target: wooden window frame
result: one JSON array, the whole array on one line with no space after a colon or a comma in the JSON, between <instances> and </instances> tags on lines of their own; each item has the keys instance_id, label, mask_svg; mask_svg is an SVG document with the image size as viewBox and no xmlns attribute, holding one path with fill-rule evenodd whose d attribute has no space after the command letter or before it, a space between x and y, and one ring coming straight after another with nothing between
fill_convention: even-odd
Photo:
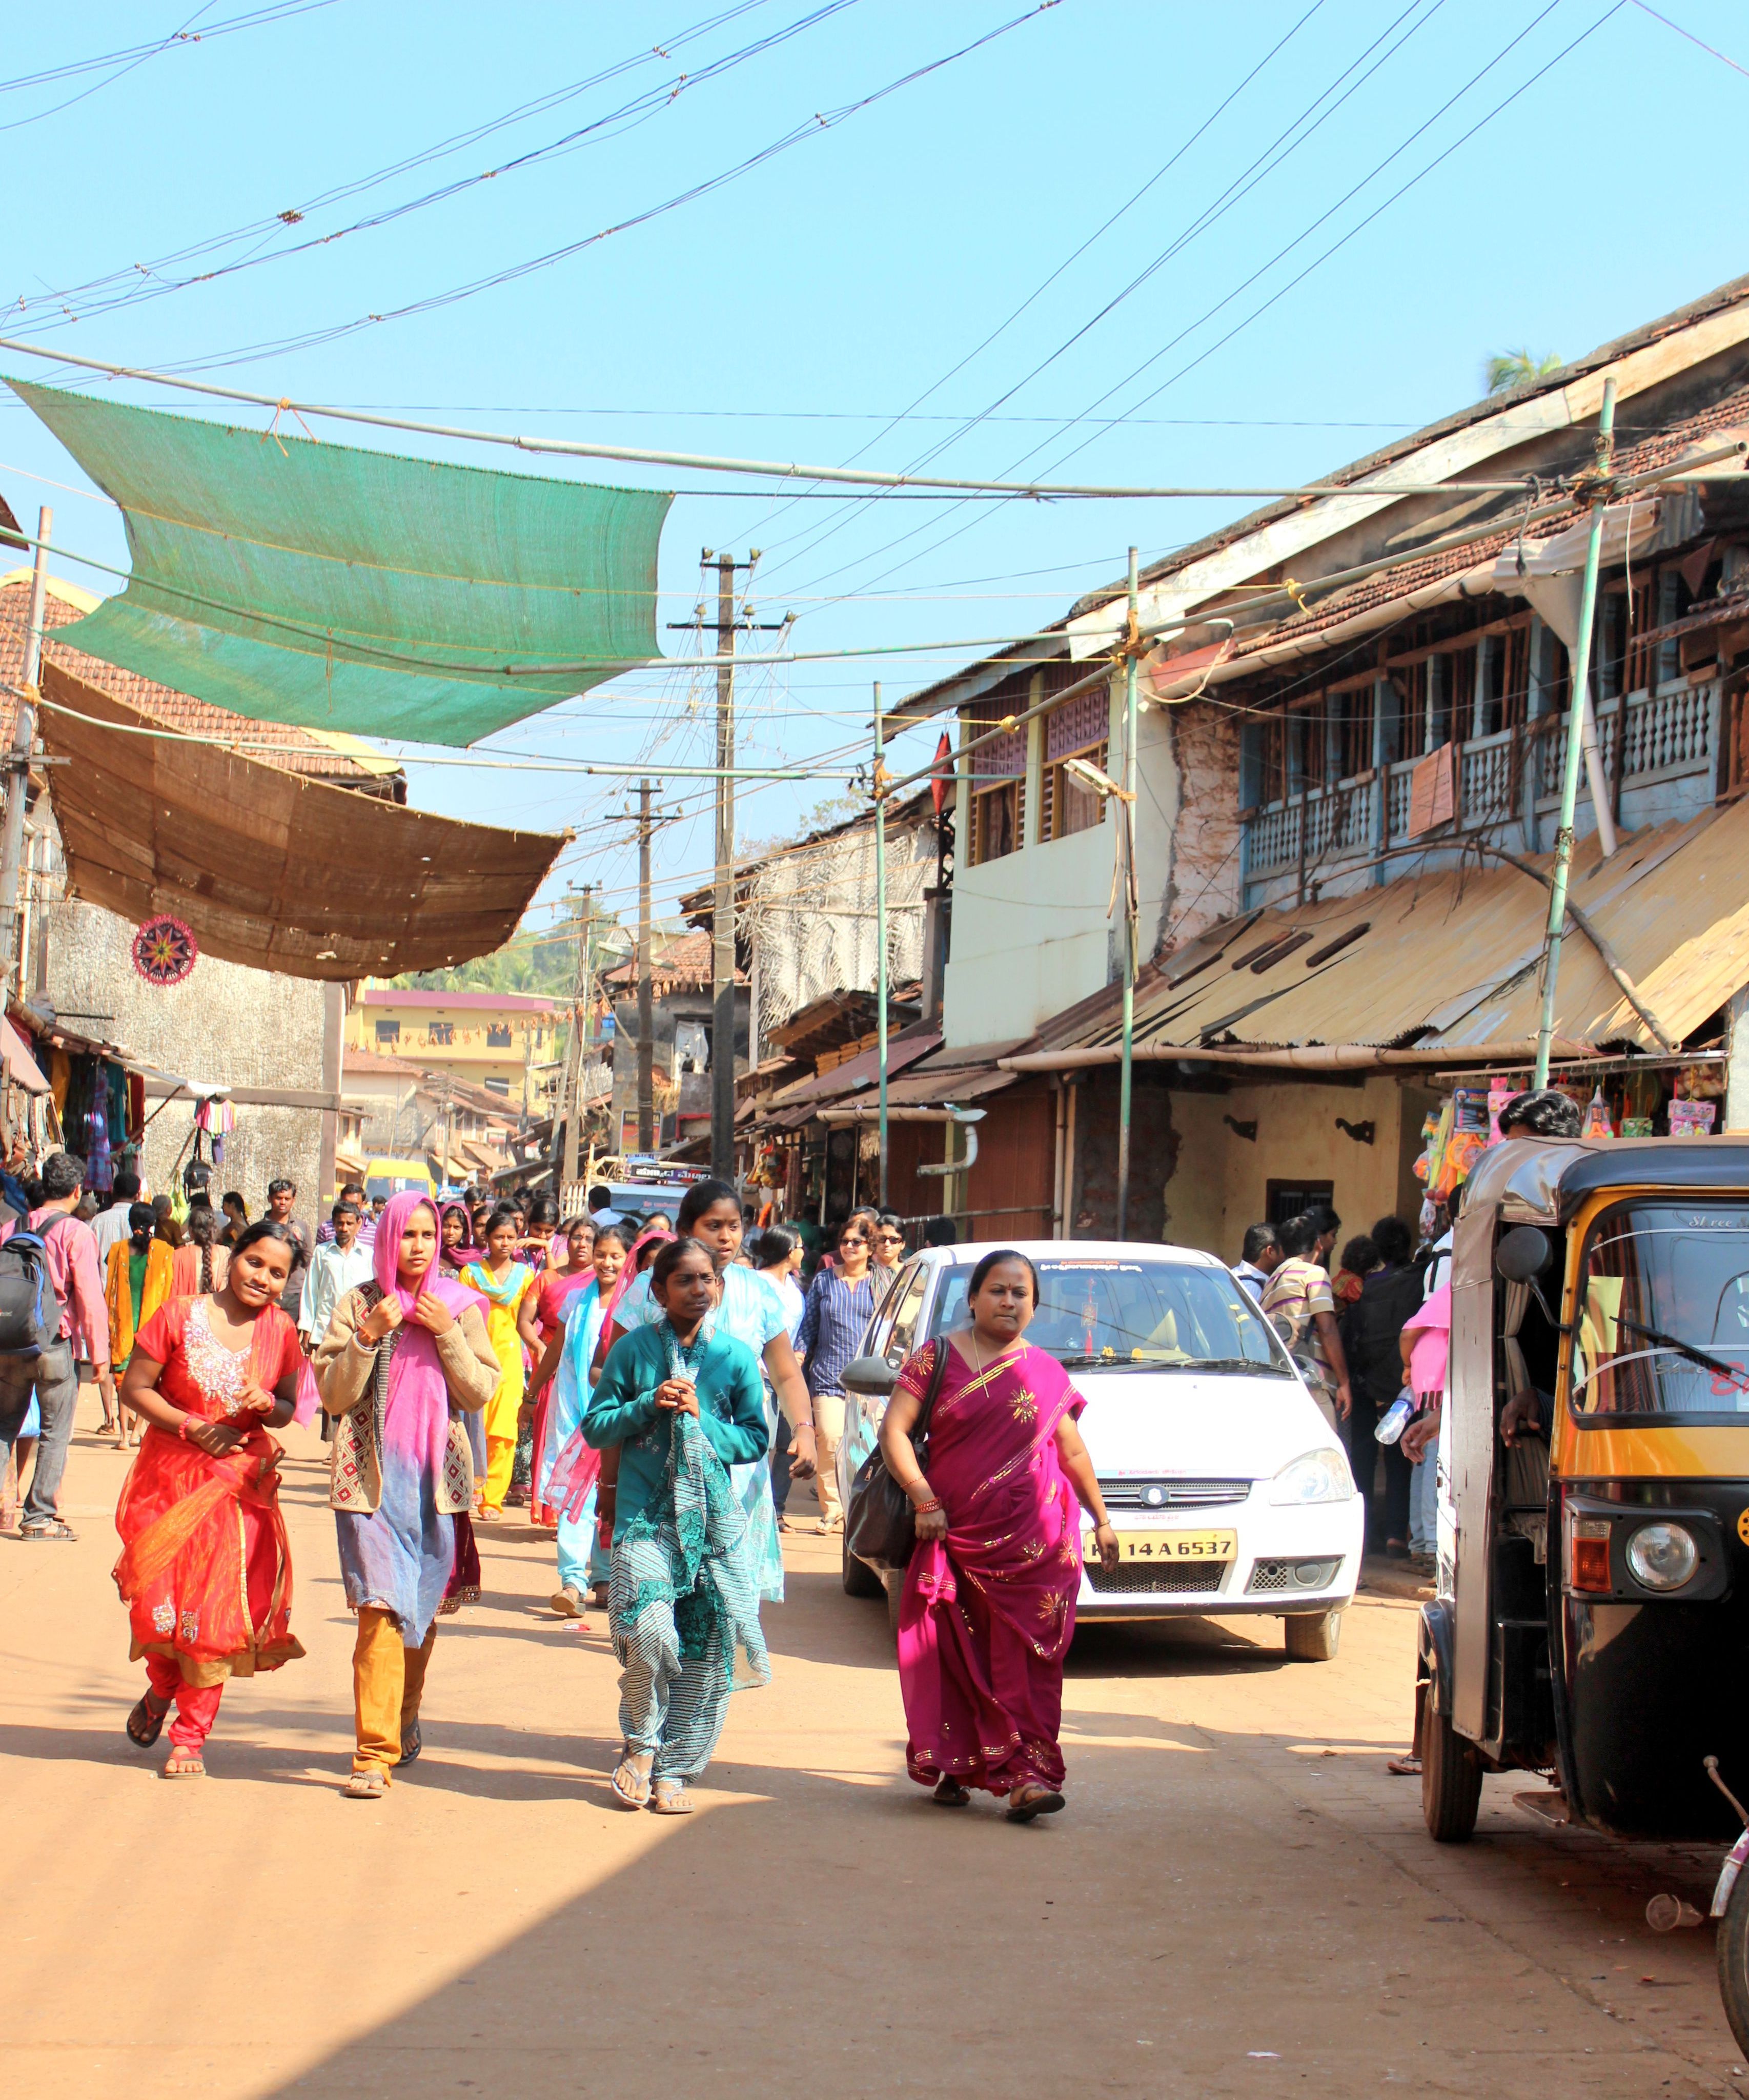
<instances>
[{"instance_id":1,"label":"wooden window frame","mask_svg":"<svg viewBox=\"0 0 1749 2100\"><path fill-rule=\"evenodd\" d=\"M1046 763L1042 772L1040 843L1054 842L1104 823L1107 798L1065 780L1064 770L1070 759L1083 759L1108 773L1109 737L1102 737ZM1060 821L1071 793L1077 800L1091 799L1096 811L1090 822L1068 829L1060 828Z\"/></svg>"}]
</instances>

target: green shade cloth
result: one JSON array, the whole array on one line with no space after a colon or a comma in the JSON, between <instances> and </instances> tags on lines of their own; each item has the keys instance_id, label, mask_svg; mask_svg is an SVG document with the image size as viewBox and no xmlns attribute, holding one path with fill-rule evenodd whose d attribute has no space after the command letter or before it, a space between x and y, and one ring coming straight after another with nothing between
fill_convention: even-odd
<instances>
[{"instance_id":1,"label":"green shade cloth","mask_svg":"<svg viewBox=\"0 0 1749 2100\"><path fill-rule=\"evenodd\" d=\"M57 633L89 655L251 719L462 746L657 655L655 602L659 536L672 496L426 461L165 413L7 380L124 513L134 571L125 591Z\"/></svg>"}]
</instances>

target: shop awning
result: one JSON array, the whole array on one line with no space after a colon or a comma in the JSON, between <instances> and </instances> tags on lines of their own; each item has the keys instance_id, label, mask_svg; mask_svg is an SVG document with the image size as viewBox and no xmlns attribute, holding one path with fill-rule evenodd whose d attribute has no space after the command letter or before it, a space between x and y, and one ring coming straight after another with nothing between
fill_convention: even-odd
<instances>
[{"instance_id":1,"label":"shop awning","mask_svg":"<svg viewBox=\"0 0 1749 2100\"><path fill-rule=\"evenodd\" d=\"M1524 1055L1535 1043L1541 1003L1540 968L1548 902L1546 885L1517 867L1495 862L1414 877L1296 907L1285 906L1229 920L1145 974L1137 990L1134 1037L1138 1055L1248 1060L1314 1069L1354 1069L1368 1064L1491 1061ZM1626 836L1614 857L1602 862L1595 836L1579 845L1570 893L1671 1044L1690 1035L1749 981L1749 804L1743 803ZM1651 1054L1663 1049L1591 940L1570 920L1564 939L1556 1011L1556 1056L1566 1059L1621 1042ZM1120 999L1114 988L1054 1019L1022 1051L1000 1061L1009 1070L1059 1069L1115 1060L1120 1041ZM1546 872L1552 855L1529 862Z\"/></svg>"},{"instance_id":2,"label":"shop awning","mask_svg":"<svg viewBox=\"0 0 1749 2100\"><path fill-rule=\"evenodd\" d=\"M62 635L87 654L247 717L375 736L463 745L659 655L654 624L657 549L669 495L441 464L323 443L288 430L247 430L11 379L9 383L123 511L134 571L126 589Z\"/></svg>"},{"instance_id":3,"label":"shop awning","mask_svg":"<svg viewBox=\"0 0 1749 2100\"><path fill-rule=\"evenodd\" d=\"M10 1021L0 1016L0 1053L7 1078L31 1093L45 1094L51 1092L50 1083L39 1068L26 1040Z\"/></svg>"},{"instance_id":4,"label":"shop awning","mask_svg":"<svg viewBox=\"0 0 1749 2100\"><path fill-rule=\"evenodd\" d=\"M342 981L451 966L497 948L508 938L569 836L500 830L411 810L205 744L166 737L145 715L51 664L45 664L41 734L50 756L68 761L51 767L51 792L74 893L137 924L166 911L187 921L205 952L248 967L310 978Z\"/></svg>"}]
</instances>

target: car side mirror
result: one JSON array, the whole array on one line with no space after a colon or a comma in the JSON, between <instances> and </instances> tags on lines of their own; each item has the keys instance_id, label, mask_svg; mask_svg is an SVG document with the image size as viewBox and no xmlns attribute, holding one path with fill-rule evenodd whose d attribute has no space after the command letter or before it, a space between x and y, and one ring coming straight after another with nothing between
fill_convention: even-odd
<instances>
[{"instance_id":1,"label":"car side mirror","mask_svg":"<svg viewBox=\"0 0 1749 2100\"><path fill-rule=\"evenodd\" d=\"M879 1355L866 1355L853 1360L841 1372L841 1382L846 1390L861 1397L883 1400L889 1399L898 1379L898 1368Z\"/></svg>"},{"instance_id":2,"label":"car side mirror","mask_svg":"<svg viewBox=\"0 0 1749 2100\"><path fill-rule=\"evenodd\" d=\"M1548 1268L1552 1258L1553 1249L1548 1234L1535 1226L1522 1225L1508 1231L1498 1242L1494 1257L1496 1275L1508 1282L1530 1283Z\"/></svg>"}]
</instances>

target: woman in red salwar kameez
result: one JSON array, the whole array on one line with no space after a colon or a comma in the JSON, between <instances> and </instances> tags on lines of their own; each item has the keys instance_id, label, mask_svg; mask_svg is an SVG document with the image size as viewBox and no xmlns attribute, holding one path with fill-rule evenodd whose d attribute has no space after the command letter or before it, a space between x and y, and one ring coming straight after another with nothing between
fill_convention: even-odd
<instances>
[{"instance_id":1,"label":"woman in red salwar kameez","mask_svg":"<svg viewBox=\"0 0 1749 2100\"><path fill-rule=\"evenodd\" d=\"M969 1326L934 1339L904 1364L883 1419L880 1444L887 1470L914 1503L916 1538L900 1603L897 1653L908 1732L908 1772L945 1807L965 1806L974 1787L1009 1799L1008 1819L1024 1823L1064 1807L1060 1735L1063 1659L1071 1637L1082 1564L1078 1502L1093 1519L1095 1546L1107 1571L1117 1566L1119 1549L1089 1454L1074 1421L1084 1404L1057 1360L1022 1339L1038 1304L1037 1274L1026 1256L1004 1249L980 1260L969 1280ZM926 1439L926 1479L909 1436L933 1383L937 1389Z\"/></svg>"},{"instance_id":2,"label":"woman in red salwar kameez","mask_svg":"<svg viewBox=\"0 0 1749 2100\"><path fill-rule=\"evenodd\" d=\"M232 1250L223 1286L209 1295L171 1299L139 1331L122 1389L123 1401L148 1426L120 1497L116 1522L125 1548L113 1573L131 1617L132 1657L146 1661L149 1688L127 1718L127 1735L142 1749L155 1745L173 1703L177 1710L165 1778L204 1777L202 1752L227 1678L274 1669L304 1652L289 1629L292 1586L288 1540L277 1498L280 1446L266 1432L292 1418L303 1357L294 1325L276 1304L295 1251L289 1230L266 1219L242 1232Z\"/></svg>"}]
</instances>

